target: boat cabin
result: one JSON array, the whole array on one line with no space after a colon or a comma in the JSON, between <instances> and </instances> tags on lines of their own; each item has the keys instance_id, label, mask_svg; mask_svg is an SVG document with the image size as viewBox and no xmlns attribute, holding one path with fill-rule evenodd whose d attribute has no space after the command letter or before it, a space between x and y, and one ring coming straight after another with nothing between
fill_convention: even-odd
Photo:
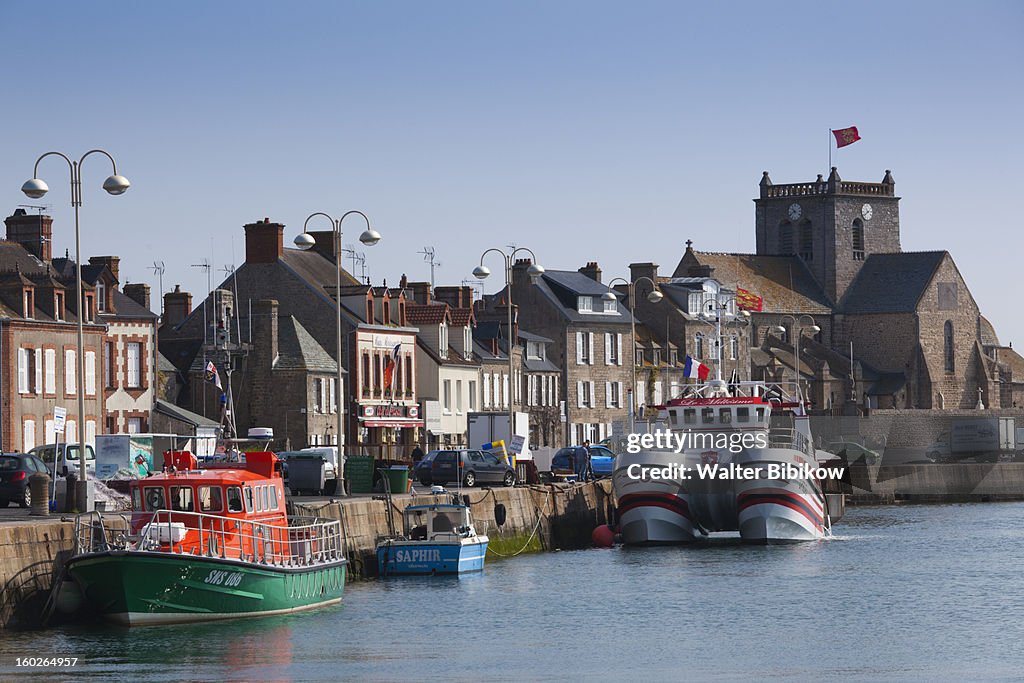
<instances>
[{"instance_id":1,"label":"boat cabin","mask_svg":"<svg viewBox=\"0 0 1024 683\"><path fill-rule=\"evenodd\" d=\"M666 407L670 427L674 429L698 431L705 430L721 431L726 430L768 430L771 415L772 405L759 397L724 397L720 398L689 398L672 400Z\"/></svg>"},{"instance_id":2,"label":"boat cabin","mask_svg":"<svg viewBox=\"0 0 1024 683\"><path fill-rule=\"evenodd\" d=\"M434 540L440 538L450 538L454 536L470 536L475 534L471 519L469 508L463 505L447 504L436 504L432 505L420 505L406 507L404 514L404 535L411 540Z\"/></svg>"}]
</instances>

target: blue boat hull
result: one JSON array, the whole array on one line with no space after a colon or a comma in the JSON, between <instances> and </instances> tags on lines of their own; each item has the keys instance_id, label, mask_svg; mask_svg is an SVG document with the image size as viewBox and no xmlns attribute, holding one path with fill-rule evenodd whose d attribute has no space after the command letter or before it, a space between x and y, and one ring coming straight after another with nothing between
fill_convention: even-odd
<instances>
[{"instance_id":1,"label":"blue boat hull","mask_svg":"<svg viewBox=\"0 0 1024 683\"><path fill-rule=\"evenodd\" d=\"M435 541L387 541L378 546L377 551L378 571L381 576L409 575L456 574L483 570L488 540L485 538L479 542L457 543L450 543Z\"/></svg>"}]
</instances>

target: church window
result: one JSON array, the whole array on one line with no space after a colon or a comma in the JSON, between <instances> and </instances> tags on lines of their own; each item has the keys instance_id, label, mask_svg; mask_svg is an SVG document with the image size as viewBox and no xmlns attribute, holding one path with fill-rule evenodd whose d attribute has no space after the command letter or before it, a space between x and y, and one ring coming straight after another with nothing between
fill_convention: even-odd
<instances>
[{"instance_id":1,"label":"church window","mask_svg":"<svg viewBox=\"0 0 1024 683\"><path fill-rule=\"evenodd\" d=\"M953 323L947 319L944 328L944 345L945 367L945 372L954 372L955 368L955 351L953 329Z\"/></svg>"},{"instance_id":2,"label":"church window","mask_svg":"<svg viewBox=\"0 0 1024 683\"><path fill-rule=\"evenodd\" d=\"M864 236L864 224L859 218L854 220L852 228L852 255L854 260L864 260L865 255Z\"/></svg>"},{"instance_id":3,"label":"church window","mask_svg":"<svg viewBox=\"0 0 1024 683\"><path fill-rule=\"evenodd\" d=\"M793 228L791 222L785 221L779 226L779 253L783 255L789 255L794 253L793 234Z\"/></svg>"},{"instance_id":4,"label":"church window","mask_svg":"<svg viewBox=\"0 0 1024 683\"><path fill-rule=\"evenodd\" d=\"M800 233L799 256L805 261L809 261L813 260L813 235L812 226L809 221L805 221L800 224Z\"/></svg>"}]
</instances>

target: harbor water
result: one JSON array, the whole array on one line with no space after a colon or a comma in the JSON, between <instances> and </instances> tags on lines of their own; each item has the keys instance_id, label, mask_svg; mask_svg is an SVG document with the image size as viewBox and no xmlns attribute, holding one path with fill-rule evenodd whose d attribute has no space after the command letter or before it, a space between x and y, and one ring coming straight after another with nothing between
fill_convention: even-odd
<instances>
[{"instance_id":1,"label":"harbor water","mask_svg":"<svg viewBox=\"0 0 1024 683\"><path fill-rule=\"evenodd\" d=\"M829 541L783 546L744 546L732 538L718 538L695 547L599 549L526 555L506 560L489 559L484 573L452 578L402 578L349 584L342 606L285 617L127 630L95 625L64 626L41 632L10 632L0 639L0 679L63 680L86 678L135 681L542 680L592 679L745 680L779 677L802 679L841 677L848 680L1017 680L1024 669L1024 578L1024 503L852 508ZM74 667L18 667L17 658L76 657Z\"/></svg>"}]
</instances>

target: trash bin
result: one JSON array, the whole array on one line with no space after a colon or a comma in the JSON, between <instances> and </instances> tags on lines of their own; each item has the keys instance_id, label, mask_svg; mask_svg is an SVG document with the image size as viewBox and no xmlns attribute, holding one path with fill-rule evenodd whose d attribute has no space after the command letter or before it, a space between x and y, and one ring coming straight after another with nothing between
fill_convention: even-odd
<instances>
[{"instance_id":1,"label":"trash bin","mask_svg":"<svg viewBox=\"0 0 1024 683\"><path fill-rule=\"evenodd\" d=\"M323 495L326 481L326 461L321 454L303 454L295 453L288 460L288 485L293 495L299 495L303 493L315 495Z\"/></svg>"},{"instance_id":2,"label":"trash bin","mask_svg":"<svg viewBox=\"0 0 1024 683\"><path fill-rule=\"evenodd\" d=\"M373 456L358 456L350 455L345 458L344 476L349 488L349 492L354 494L361 493L372 493L373 489L374 460Z\"/></svg>"},{"instance_id":3,"label":"trash bin","mask_svg":"<svg viewBox=\"0 0 1024 683\"><path fill-rule=\"evenodd\" d=\"M390 488L392 494L406 493L408 488L409 476L409 470L407 466L398 465L394 465L385 471Z\"/></svg>"}]
</instances>

